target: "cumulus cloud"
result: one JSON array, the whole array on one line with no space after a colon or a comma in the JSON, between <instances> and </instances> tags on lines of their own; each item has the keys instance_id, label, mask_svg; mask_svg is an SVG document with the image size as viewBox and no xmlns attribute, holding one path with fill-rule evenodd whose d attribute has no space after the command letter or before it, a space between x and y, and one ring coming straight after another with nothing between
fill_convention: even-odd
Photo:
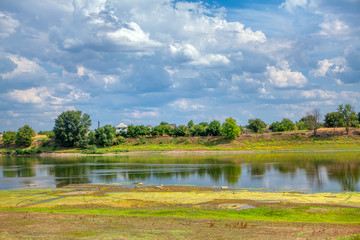
<instances>
[{"instance_id":1,"label":"cumulus cloud","mask_svg":"<svg viewBox=\"0 0 360 240\"><path fill-rule=\"evenodd\" d=\"M305 7L307 6L308 2L308 0L285 0L280 6L280 8L284 7L287 11L291 12L298 7L306 8Z\"/></svg>"},{"instance_id":2,"label":"cumulus cloud","mask_svg":"<svg viewBox=\"0 0 360 240\"><path fill-rule=\"evenodd\" d=\"M269 79L269 82L276 87L283 88L293 87L294 88L301 88L307 85L307 79L301 72L291 71L287 65L288 64L284 64L286 65L279 69L273 66L268 66L267 69L267 73L266 73Z\"/></svg>"},{"instance_id":3,"label":"cumulus cloud","mask_svg":"<svg viewBox=\"0 0 360 240\"><path fill-rule=\"evenodd\" d=\"M255 10L250 3L246 9L241 6L235 9L220 7L198 1L146 0L57 0L48 0L41 2L34 0L21 1L3 0L0 15L0 120L11 119L15 126L22 119L33 117L37 119L34 123L45 122L49 127L54 123L49 117L69 108L84 110L94 118L111 123L115 114L117 121L123 118L140 123L143 118L157 123L163 120L185 123L194 115L201 122L212 116L232 116L245 123L241 111L250 111L253 115L266 116L270 121L281 115L280 110L272 117L268 110L286 102L309 107L311 102L327 106L331 103L348 100L351 93L339 94L348 91L349 86L353 87L353 96L357 96L357 84L360 78L359 29L356 23L360 20L356 1L330 1L284 0L280 9L277 3L258 4ZM289 114L295 118L300 115L295 110ZM44 117L40 117L41 113L49 113Z\"/></svg>"},{"instance_id":4,"label":"cumulus cloud","mask_svg":"<svg viewBox=\"0 0 360 240\"><path fill-rule=\"evenodd\" d=\"M90 95L78 89L76 89L72 86L70 86L63 84L59 84L56 89L61 91L62 90L67 92L66 97L60 97L56 96L55 89L49 89L46 87L40 87L36 88L34 87L29 89L21 90L16 90L18 89L13 90L9 93L9 97L16 101L20 103L28 103L33 104L37 107L42 107L48 104L55 105L63 105L76 102L77 101L85 102L89 99Z\"/></svg>"},{"instance_id":5,"label":"cumulus cloud","mask_svg":"<svg viewBox=\"0 0 360 240\"><path fill-rule=\"evenodd\" d=\"M325 19L325 21L318 25L321 27L320 35L330 36L334 36L345 35L349 32L349 25L348 27L345 23L338 19L333 17L334 16L328 17L328 15Z\"/></svg>"},{"instance_id":6,"label":"cumulus cloud","mask_svg":"<svg viewBox=\"0 0 360 240\"><path fill-rule=\"evenodd\" d=\"M9 36L14 33L15 33L16 29L20 24L19 21L13 18L5 12L1 12L0 10L0 38L4 38Z\"/></svg>"}]
</instances>

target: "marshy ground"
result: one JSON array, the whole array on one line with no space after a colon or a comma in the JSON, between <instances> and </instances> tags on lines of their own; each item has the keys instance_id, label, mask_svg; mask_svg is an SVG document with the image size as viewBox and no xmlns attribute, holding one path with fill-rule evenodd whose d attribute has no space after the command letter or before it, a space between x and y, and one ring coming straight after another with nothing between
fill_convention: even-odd
<instances>
[{"instance_id":1,"label":"marshy ground","mask_svg":"<svg viewBox=\"0 0 360 240\"><path fill-rule=\"evenodd\" d=\"M172 186L144 187L140 186L129 188L101 185L73 185L58 189L35 189L0 191L0 239L286 239L357 239L360 235L360 193L325 193L307 194L296 192L267 191L256 189L234 189L224 190L213 188L207 188Z\"/></svg>"}]
</instances>

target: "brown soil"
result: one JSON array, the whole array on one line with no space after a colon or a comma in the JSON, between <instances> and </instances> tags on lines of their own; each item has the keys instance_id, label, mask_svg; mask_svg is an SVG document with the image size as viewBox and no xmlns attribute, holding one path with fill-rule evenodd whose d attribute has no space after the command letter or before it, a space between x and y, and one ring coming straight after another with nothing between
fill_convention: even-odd
<instances>
[{"instance_id":1,"label":"brown soil","mask_svg":"<svg viewBox=\"0 0 360 240\"><path fill-rule=\"evenodd\" d=\"M324 239L335 238L340 236L358 234L360 228L359 224L296 223L274 223L255 221L214 220L163 218L148 217L89 215L51 213L0 211L0 239L44 239L48 240L55 239Z\"/></svg>"}]
</instances>

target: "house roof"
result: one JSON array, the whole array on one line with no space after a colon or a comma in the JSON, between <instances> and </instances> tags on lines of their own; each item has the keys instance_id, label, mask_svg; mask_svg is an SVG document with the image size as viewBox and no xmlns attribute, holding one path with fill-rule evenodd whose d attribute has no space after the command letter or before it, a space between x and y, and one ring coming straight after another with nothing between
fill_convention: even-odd
<instances>
[{"instance_id":1,"label":"house roof","mask_svg":"<svg viewBox=\"0 0 360 240\"><path fill-rule=\"evenodd\" d=\"M123 123L121 123L114 128L127 128L127 125Z\"/></svg>"}]
</instances>

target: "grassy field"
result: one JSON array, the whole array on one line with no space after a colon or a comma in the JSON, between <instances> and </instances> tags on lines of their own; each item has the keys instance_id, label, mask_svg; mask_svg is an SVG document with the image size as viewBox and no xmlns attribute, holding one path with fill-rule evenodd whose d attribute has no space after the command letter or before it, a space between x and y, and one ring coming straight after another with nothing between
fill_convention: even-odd
<instances>
[{"instance_id":1,"label":"grassy field","mask_svg":"<svg viewBox=\"0 0 360 240\"><path fill-rule=\"evenodd\" d=\"M331 151L339 151L348 150L346 151L360 150L360 129L353 128L349 135L345 135L345 129L340 128L338 129L319 129L317 137L313 137L311 132L302 131L278 133L250 134L244 134L234 140L229 140L223 137L150 137L130 138L126 139L125 143L110 147L99 148L90 151L79 148L63 148L57 145L54 141L49 139L45 136L37 136L34 140L33 145L28 148L34 153L38 150L42 152L69 153L105 154L109 153L116 154L121 154L126 152L143 151L238 151L320 151L324 150ZM0 150L4 155L10 151L13 154L18 147L14 145L6 146L0 143Z\"/></svg>"},{"instance_id":2,"label":"grassy field","mask_svg":"<svg viewBox=\"0 0 360 240\"><path fill-rule=\"evenodd\" d=\"M0 191L0 239L206 239L310 239L358 239L360 235L360 193L340 193L302 194L294 192L274 192L235 190L223 190L207 188L183 187L165 187L160 188L150 187L127 188L99 185L78 185L60 189L39 189Z\"/></svg>"}]
</instances>

